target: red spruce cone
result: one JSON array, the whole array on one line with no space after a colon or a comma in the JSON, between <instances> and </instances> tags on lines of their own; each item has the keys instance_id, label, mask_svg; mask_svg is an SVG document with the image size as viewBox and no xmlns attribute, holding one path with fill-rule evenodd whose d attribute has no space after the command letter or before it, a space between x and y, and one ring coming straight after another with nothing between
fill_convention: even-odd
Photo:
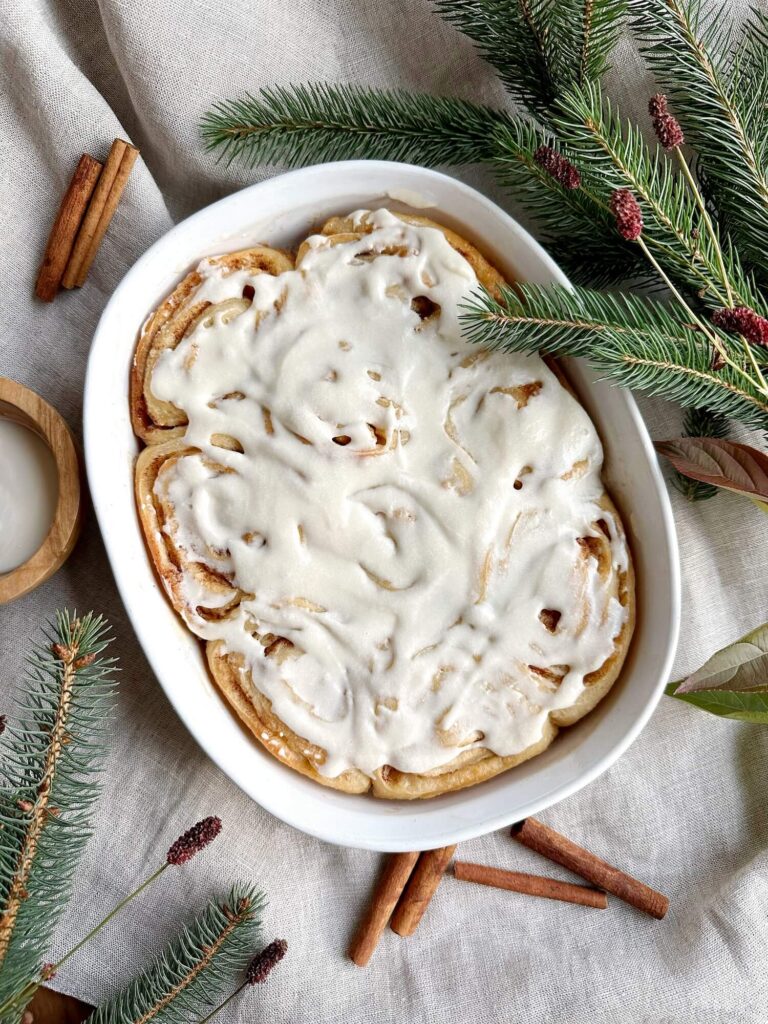
<instances>
[{"instance_id":1,"label":"red spruce cone","mask_svg":"<svg viewBox=\"0 0 768 1024\"><path fill-rule=\"evenodd\" d=\"M684 136L679 123L673 115L667 113L654 118L653 124L656 135L663 148L668 150L683 145L684 141Z\"/></svg>"},{"instance_id":2,"label":"red spruce cone","mask_svg":"<svg viewBox=\"0 0 768 1024\"><path fill-rule=\"evenodd\" d=\"M534 160L555 180L565 189L573 190L579 187L581 183L580 174L574 165L562 155L558 153L549 146L541 145L534 154Z\"/></svg>"},{"instance_id":3,"label":"red spruce cone","mask_svg":"<svg viewBox=\"0 0 768 1024\"><path fill-rule=\"evenodd\" d=\"M668 113L667 97L659 92L649 99L648 108L651 117L655 119Z\"/></svg>"},{"instance_id":4,"label":"red spruce cone","mask_svg":"<svg viewBox=\"0 0 768 1024\"><path fill-rule=\"evenodd\" d=\"M617 228L622 237L629 241L635 240L641 235L643 226L642 214L638 202L630 190L626 189L617 189L612 193L610 201L610 208L616 219Z\"/></svg>"},{"instance_id":5,"label":"red spruce cone","mask_svg":"<svg viewBox=\"0 0 768 1024\"><path fill-rule=\"evenodd\" d=\"M743 335L746 340L755 345L768 348L768 320L758 314L748 307L741 306L733 308L721 308L714 311L711 316L711 320L715 325L723 330Z\"/></svg>"},{"instance_id":6,"label":"red spruce cone","mask_svg":"<svg viewBox=\"0 0 768 1024\"><path fill-rule=\"evenodd\" d=\"M252 960L248 967L246 979L248 984L252 985L264 982L273 968L282 960L287 951L287 942L283 939L274 940Z\"/></svg>"},{"instance_id":7,"label":"red spruce cone","mask_svg":"<svg viewBox=\"0 0 768 1024\"><path fill-rule=\"evenodd\" d=\"M184 864L216 838L221 830L222 824L221 819L213 815L200 821L180 836L172 845L168 851L166 860L169 864L178 865Z\"/></svg>"}]
</instances>

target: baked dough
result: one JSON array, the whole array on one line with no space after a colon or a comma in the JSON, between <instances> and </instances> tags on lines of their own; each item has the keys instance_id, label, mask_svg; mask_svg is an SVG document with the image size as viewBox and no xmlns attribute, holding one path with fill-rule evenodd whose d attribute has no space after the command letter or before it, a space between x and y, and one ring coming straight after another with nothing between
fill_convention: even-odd
<instances>
[{"instance_id":1,"label":"baked dough","mask_svg":"<svg viewBox=\"0 0 768 1024\"><path fill-rule=\"evenodd\" d=\"M270 674L292 671L305 656L297 644L266 627L257 614L251 618L242 611L257 603L256 590L237 577L231 552L191 533L177 483L182 472L192 472L213 491L223 479L237 474L237 458L254 443L225 430L211 434L209 444L197 445L187 418L195 414L153 391L153 372L178 346L185 345L184 367L198 357L201 345L225 343L227 329L252 331L251 345L259 346L259 329L280 316L287 292L278 290L270 305L252 306L258 275L310 274L314 252L339 248L359 262L410 258L424 236L433 244L436 230L472 269L469 276L493 293L503 281L496 269L465 239L425 217L365 213L333 218L298 248L296 256L264 246L208 259L186 277L149 318L139 338L131 380L131 413L135 432L146 445L136 461L136 494L139 513L151 559L175 610L204 642L212 679L243 724L266 749L285 764L324 785L348 792L394 799L430 797L474 785L543 752L562 728L586 715L608 691L619 675L633 633L635 610L633 569L619 514L604 489L590 500L595 515L574 548L574 564L584 602L582 632L592 631L609 653L583 675L573 699L539 715L519 749L499 755L483 744L484 735L477 730L445 729L425 720L423 727L439 731L447 753L435 765L409 771L385 762L363 770L357 763L329 771L338 762L321 743L301 735L278 715L254 668L226 637L235 619L258 645ZM408 430L370 425L370 445L347 433L331 438L352 457L392 456L408 442ZM561 400L571 412L577 407L557 366L555 379L490 388L511 398L514 410L535 409L542 387L562 389ZM544 701L561 687L572 666L552 664L532 653L522 668L529 707L531 687L540 686ZM395 273L402 298L420 318L408 340L393 338L393 345L419 342L418 332L432 330L445 312L428 296L413 297ZM561 612L543 608L536 626L544 636L559 632ZM498 556L482 563L478 587L484 592L494 572L500 572ZM576 481L593 469L580 458L559 479ZM277 428L270 410L262 406L257 426L271 437ZM246 400L246 392L235 388L210 405L236 405ZM303 455L318 445L295 430L288 429ZM395 585L365 569L391 603ZM442 485L461 495L467 470L459 468L457 477ZM445 422L451 444L466 452L452 419ZM417 234L401 236L390 227L395 219L411 226ZM484 352L476 349L454 368L470 367ZM302 596L298 612L326 611ZM398 699L380 709L385 717L398 714ZM378 240L369 251L359 246L368 235ZM513 487L525 487L525 465ZM597 637L610 623L614 623L612 636ZM306 703L293 689L293 704ZM428 292L431 272L422 270ZM537 361L542 379L547 370Z\"/></svg>"}]
</instances>

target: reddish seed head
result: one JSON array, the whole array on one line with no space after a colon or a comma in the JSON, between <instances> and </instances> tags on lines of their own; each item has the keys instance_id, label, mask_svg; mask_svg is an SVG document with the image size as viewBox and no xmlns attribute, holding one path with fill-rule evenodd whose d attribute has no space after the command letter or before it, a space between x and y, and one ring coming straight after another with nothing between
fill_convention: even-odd
<instances>
[{"instance_id":1,"label":"reddish seed head","mask_svg":"<svg viewBox=\"0 0 768 1024\"><path fill-rule=\"evenodd\" d=\"M280 962L287 952L287 942L283 939L274 940L252 960L248 967L246 979L248 984L252 985L264 982L273 968Z\"/></svg>"},{"instance_id":2,"label":"reddish seed head","mask_svg":"<svg viewBox=\"0 0 768 1024\"><path fill-rule=\"evenodd\" d=\"M558 153L549 146L541 145L534 154L534 160L556 181L564 188L568 190L577 189L582 182L578 171L563 155Z\"/></svg>"},{"instance_id":3,"label":"reddish seed head","mask_svg":"<svg viewBox=\"0 0 768 1024\"><path fill-rule=\"evenodd\" d=\"M656 118L668 113L667 99L665 95L660 93L657 93L649 100L648 107L649 112L652 118Z\"/></svg>"},{"instance_id":4,"label":"reddish seed head","mask_svg":"<svg viewBox=\"0 0 768 1024\"><path fill-rule=\"evenodd\" d=\"M711 316L712 322L718 327L726 331L741 334L748 341L757 346L768 348L768 320L749 308L741 306L733 308L721 308L714 311Z\"/></svg>"},{"instance_id":5,"label":"reddish seed head","mask_svg":"<svg viewBox=\"0 0 768 1024\"><path fill-rule=\"evenodd\" d=\"M223 827L220 818L211 816L200 821L180 836L172 845L168 851L166 860L169 864L178 865L184 864L216 838Z\"/></svg>"},{"instance_id":6,"label":"reddish seed head","mask_svg":"<svg viewBox=\"0 0 768 1024\"><path fill-rule=\"evenodd\" d=\"M612 193L610 201L610 208L616 219L617 228L622 237L629 241L635 240L641 235L643 226L642 214L638 202L630 190L626 189L617 189Z\"/></svg>"},{"instance_id":7,"label":"reddish seed head","mask_svg":"<svg viewBox=\"0 0 768 1024\"><path fill-rule=\"evenodd\" d=\"M654 129L658 139L664 149L671 149L680 146L684 143L684 136L679 123L673 115L666 113L655 118L653 122Z\"/></svg>"}]
</instances>

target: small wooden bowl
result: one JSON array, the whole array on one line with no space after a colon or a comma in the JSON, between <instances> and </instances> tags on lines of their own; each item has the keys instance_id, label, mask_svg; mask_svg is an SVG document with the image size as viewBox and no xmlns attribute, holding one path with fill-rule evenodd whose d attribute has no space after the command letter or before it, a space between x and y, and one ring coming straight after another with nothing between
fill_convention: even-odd
<instances>
[{"instance_id":1,"label":"small wooden bowl","mask_svg":"<svg viewBox=\"0 0 768 1024\"><path fill-rule=\"evenodd\" d=\"M69 428L58 412L33 391L10 379L0 377L0 417L12 420L32 430L47 444L53 454L58 474L58 498L51 526L41 546L28 560L9 572L0 576L0 605L25 594L47 580L60 568L71 552L78 537L81 523L81 472L77 449Z\"/></svg>"}]
</instances>

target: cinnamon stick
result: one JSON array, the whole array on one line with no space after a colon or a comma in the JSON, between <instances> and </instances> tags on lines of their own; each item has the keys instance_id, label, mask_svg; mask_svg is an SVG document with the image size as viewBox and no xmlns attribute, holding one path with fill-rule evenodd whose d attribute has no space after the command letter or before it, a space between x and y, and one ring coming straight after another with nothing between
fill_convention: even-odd
<instances>
[{"instance_id":1,"label":"cinnamon stick","mask_svg":"<svg viewBox=\"0 0 768 1024\"><path fill-rule=\"evenodd\" d=\"M520 893L567 902L600 909L606 909L608 903L606 893L599 890L540 876L494 868L478 864L456 861L453 870L456 878Z\"/></svg>"},{"instance_id":2,"label":"cinnamon stick","mask_svg":"<svg viewBox=\"0 0 768 1024\"><path fill-rule=\"evenodd\" d=\"M419 851L391 854L386 863L366 914L361 923L349 949L349 957L358 966L363 967L368 963L419 856Z\"/></svg>"},{"instance_id":3,"label":"cinnamon stick","mask_svg":"<svg viewBox=\"0 0 768 1024\"><path fill-rule=\"evenodd\" d=\"M394 912L391 923L391 929L401 936L409 936L414 933L429 904L452 857L456 847L453 845L421 853L418 862Z\"/></svg>"},{"instance_id":4,"label":"cinnamon stick","mask_svg":"<svg viewBox=\"0 0 768 1024\"><path fill-rule=\"evenodd\" d=\"M75 238L103 165L88 154L82 154L70 183L61 203L49 236L35 286L35 294L43 301L52 302L57 293L75 242Z\"/></svg>"},{"instance_id":5,"label":"cinnamon stick","mask_svg":"<svg viewBox=\"0 0 768 1024\"><path fill-rule=\"evenodd\" d=\"M512 827L511 834L519 842L572 871L596 886L603 889L651 916L660 919L664 917L669 907L669 898L615 867L533 818L528 818Z\"/></svg>"},{"instance_id":6,"label":"cinnamon stick","mask_svg":"<svg viewBox=\"0 0 768 1024\"><path fill-rule=\"evenodd\" d=\"M108 227L113 217L133 166L139 154L139 150L125 142L125 148L115 173L114 179L104 201L104 205L100 212L91 236L84 245L81 260L74 277L74 284L77 288L82 286Z\"/></svg>"},{"instance_id":7,"label":"cinnamon stick","mask_svg":"<svg viewBox=\"0 0 768 1024\"><path fill-rule=\"evenodd\" d=\"M78 275L87 251L92 244L96 229L117 175L123 157L129 144L121 139L115 139L113 142L76 238L75 243L64 273L61 284L66 290L75 287Z\"/></svg>"}]
</instances>

